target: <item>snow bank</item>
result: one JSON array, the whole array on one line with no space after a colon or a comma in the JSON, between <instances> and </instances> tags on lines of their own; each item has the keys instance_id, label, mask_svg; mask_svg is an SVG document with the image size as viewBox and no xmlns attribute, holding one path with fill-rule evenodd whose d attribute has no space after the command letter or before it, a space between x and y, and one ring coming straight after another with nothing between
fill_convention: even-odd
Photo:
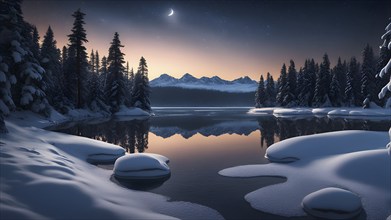
<instances>
[{"instance_id":1,"label":"snow bank","mask_svg":"<svg viewBox=\"0 0 391 220\"><path fill-rule=\"evenodd\" d=\"M150 116L150 113L147 112L139 108L134 107L130 108L127 107L122 105L121 107L120 105L120 110L117 112L113 114L116 116Z\"/></svg>"},{"instance_id":2,"label":"snow bank","mask_svg":"<svg viewBox=\"0 0 391 220\"><path fill-rule=\"evenodd\" d=\"M379 117L386 118L391 120L391 109L387 108L373 108L365 109L357 107L351 108L344 107L336 108L329 107L327 108L288 108L272 107L267 108L254 108L249 110L248 114L262 115L263 114L272 114L276 117L292 117L310 115L320 116L343 117L355 117L353 118L362 117Z\"/></svg>"},{"instance_id":3,"label":"snow bank","mask_svg":"<svg viewBox=\"0 0 391 220\"><path fill-rule=\"evenodd\" d=\"M348 219L352 218L357 215L362 211L362 207L360 197L353 193L349 191L342 189L333 187L329 187L317 191L310 194L304 197L302 204L304 211L311 215L319 218L332 219Z\"/></svg>"},{"instance_id":4,"label":"snow bank","mask_svg":"<svg viewBox=\"0 0 391 220\"><path fill-rule=\"evenodd\" d=\"M281 109L278 107L267 107L265 108L254 108L249 110L248 113L249 114L264 115L265 113L265 115L269 114L273 114L274 110Z\"/></svg>"},{"instance_id":5,"label":"snow bank","mask_svg":"<svg viewBox=\"0 0 391 220\"><path fill-rule=\"evenodd\" d=\"M313 135L300 138L294 138L294 145L301 148L304 152L288 147L287 142L281 144L283 150L272 149L272 153L278 154L283 158L295 157L301 159L291 163L273 163L261 165L251 165L241 166L225 169L219 172L220 175L234 177L279 176L288 178L286 182L261 188L246 195L245 199L250 203L252 207L261 211L278 215L289 216L304 216L305 214L301 206L304 197L319 190L330 187L346 189L359 196L368 220L386 219L391 213L390 203L391 199L390 187L391 183L391 159L384 144L382 149L378 149L380 144L389 142L386 132L377 136L376 132L365 131L361 132L347 132ZM345 153L335 151L334 143L339 143ZM367 151L361 144L364 138L368 144ZM306 149L312 153L305 153ZM336 202L339 206L342 202Z\"/></svg>"},{"instance_id":6,"label":"snow bank","mask_svg":"<svg viewBox=\"0 0 391 220\"><path fill-rule=\"evenodd\" d=\"M121 187L110 181L112 172L90 164L85 161L91 155L104 154L117 155L124 154L121 147L84 138L42 130L35 127L21 127L7 119L6 124L9 130L9 134L0 134L0 172L1 176L0 191L0 209L1 217L5 219L174 219L178 218L185 219L223 219L219 213L209 208L188 202L168 202L169 198L150 193L131 190ZM22 119L13 118L13 120L22 121Z\"/></svg>"},{"instance_id":7,"label":"snow bank","mask_svg":"<svg viewBox=\"0 0 391 220\"><path fill-rule=\"evenodd\" d=\"M130 179L128 180L137 179L157 179L167 177L170 173L170 169L166 163L168 159L163 156L155 154L156 155L146 154L129 154L122 157L115 161L114 168L113 172L114 172L115 177L122 179Z\"/></svg>"},{"instance_id":8,"label":"snow bank","mask_svg":"<svg viewBox=\"0 0 391 220\"><path fill-rule=\"evenodd\" d=\"M301 159L312 159L325 156L347 153L355 151L361 151L375 149L384 149L389 141L387 132L359 131L348 130L346 131L340 131L311 135L301 136L288 139L281 141L270 146L266 151L265 157L266 157L273 162L292 162Z\"/></svg>"}]
</instances>

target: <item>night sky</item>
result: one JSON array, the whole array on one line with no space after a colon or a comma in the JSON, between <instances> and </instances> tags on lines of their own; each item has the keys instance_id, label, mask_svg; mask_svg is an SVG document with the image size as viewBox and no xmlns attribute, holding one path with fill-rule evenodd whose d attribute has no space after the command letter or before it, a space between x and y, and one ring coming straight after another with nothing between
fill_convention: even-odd
<instances>
[{"instance_id":1,"label":"night sky","mask_svg":"<svg viewBox=\"0 0 391 220\"><path fill-rule=\"evenodd\" d=\"M165 72L178 78L187 72L197 77L217 75L224 79L232 79L247 75L254 79L259 79L260 74L270 72L277 78L283 62L288 63L291 58L296 62L296 66L302 66L305 58L313 58L320 63L323 53L328 52L333 65L340 55L344 60L356 55L361 61L361 51L368 42L378 54L378 47L382 42L380 38L391 14L391 1L273 1L124 1L101 1L97 0L77 1L70 0L52 1L24 0L22 7L25 20L37 26L42 39L49 25L53 28L55 37L60 48L67 43L67 36L70 32L74 20L71 14L79 8L86 14L85 20L88 42L86 46L89 54L91 49L98 50L101 57L106 56L115 31L119 33L121 42L124 46L125 60L129 62L131 67L137 68L141 55L146 58L149 68L150 80ZM172 7L175 12L173 16L168 16Z\"/></svg>"}]
</instances>

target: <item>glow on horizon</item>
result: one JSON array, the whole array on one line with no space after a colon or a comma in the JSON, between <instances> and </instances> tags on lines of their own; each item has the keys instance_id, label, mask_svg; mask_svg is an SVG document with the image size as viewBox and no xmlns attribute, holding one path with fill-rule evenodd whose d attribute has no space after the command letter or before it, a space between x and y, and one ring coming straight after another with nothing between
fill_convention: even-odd
<instances>
[{"instance_id":1,"label":"glow on horizon","mask_svg":"<svg viewBox=\"0 0 391 220\"><path fill-rule=\"evenodd\" d=\"M178 78L184 74L189 73L196 77L208 76L209 77L216 75L224 79L231 80L241 77L248 76L257 81L262 73L265 77L268 71L277 78L282 62L270 54L261 57L259 54L253 54L249 51L243 48L235 42L227 42L215 36L206 34L207 42L201 42L206 46L200 47L199 43L204 40L196 37L200 30L190 28L180 24L179 20L181 15L179 12L175 11L175 15L166 17L167 29L164 31L148 27L141 28L130 21L123 21L115 25L111 24L109 20L103 18L98 20L92 18L89 13L82 10L86 14L85 21L85 27L88 41L85 45L87 49L87 54L90 55L92 49L99 52L100 59L108 54L108 49L113 38L114 32L118 32L123 46L122 51L125 55L125 62L128 60L130 68L137 70L139 60L141 56L145 56L149 69L149 78L153 79L165 73ZM71 15L74 12L61 12L64 14L70 14L65 18L49 21L37 16L31 12L27 13L25 12L24 16L27 21L37 26L42 41L49 25L53 30L57 45L59 49L68 44L68 39L67 35L71 33L71 30L74 19Z\"/></svg>"},{"instance_id":2,"label":"glow on horizon","mask_svg":"<svg viewBox=\"0 0 391 220\"><path fill-rule=\"evenodd\" d=\"M165 38L161 39L151 36L134 33L125 30L118 32L121 42L125 46L121 49L125 56L125 61L128 61L130 68L137 69L139 60L142 55L146 58L149 69L149 75L151 80L165 73L175 77L181 77L184 73L189 73L197 77L207 76L211 77L216 75L224 79L232 80L240 77L247 76L255 80L259 79L260 73L265 75L268 71L276 75L278 74L281 62L273 62L269 59L267 65L262 63L262 59L247 52L230 47L218 46L211 45L210 47L202 48L194 46L182 39L169 39ZM92 49L99 52L100 59L108 54L108 50L115 31L110 32L105 30L106 33L99 33L100 30L92 30L86 25L88 43L85 44L87 50L87 54L90 55ZM67 34L60 35L61 31L70 32L71 26L66 30L62 30L55 26L51 26L53 29L58 48L62 49L63 46L68 44ZM47 26L37 26L40 34L41 41L47 29ZM95 38L98 34L100 38Z\"/></svg>"},{"instance_id":3,"label":"glow on horizon","mask_svg":"<svg viewBox=\"0 0 391 220\"><path fill-rule=\"evenodd\" d=\"M198 11L184 10L175 9L175 15L168 16L171 7L152 7L152 4L147 6L148 16L156 16L146 22L137 15L130 16L127 12L123 11L116 13L106 10L105 4L114 4L123 5L123 1L101 1L99 8L87 1L76 2L60 1L37 1L23 1L22 8L25 20L37 26L42 41L42 39L49 25L52 27L57 44L60 49L69 42L67 36L71 31L73 20L72 13L79 7L86 15L85 20L88 43L86 45L88 56L92 49L99 52L100 58L108 54L108 49L113 38L114 32L118 32L123 46L122 51L125 55L125 61L129 62L130 67L137 69L140 56L145 56L149 69L149 78L153 79L164 73L180 78L184 73L189 73L197 77L216 75L224 79L230 80L245 76L258 80L261 74L265 77L269 71L277 81L283 63L289 64L290 59L294 59L297 71L303 65L306 58L314 58L316 62L320 62L324 53L328 53L332 66L339 56L348 60L354 55L360 60L361 51L368 39L351 41L349 35L343 37L339 34L326 32L316 32L304 35L293 32L292 38L283 38L286 32L285 28L301 27L294 22L285 27L285 22L274 21L275 28L269 33L253 32L263 28L262 23L255 22L248 32L244 29L248 20L233 16L225 27L219 30L220 17L206 16L191 20L185 18L199 15ZM53 10L42 12L43 6ZM139 9L143 15L147 11ZM268 30L270 25L264 25ZM356 45L362 43L362 48ZM379 35L375 33L377 40ZM377 46L373 42L371 46ZM197 22L203 18L202 22ZM320 39L321 35L325 39Z\"/></svg>"}]
</instances>

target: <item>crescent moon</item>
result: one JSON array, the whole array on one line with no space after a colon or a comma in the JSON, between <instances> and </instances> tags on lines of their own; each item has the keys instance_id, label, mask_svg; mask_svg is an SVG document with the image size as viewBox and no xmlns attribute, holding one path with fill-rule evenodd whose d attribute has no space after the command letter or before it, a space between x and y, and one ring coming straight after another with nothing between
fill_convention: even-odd
<instances>
[{"instance_id":1,"label":"crescent moon","mask_svg":"<svg viewBox=\"0 0 391 220\"><path fill-rule=\"evenodd\" d=\"M171 11L168 15L168 16L172 16L174 14L174 10L172 8Z\"/></svg>"}]
</instances>

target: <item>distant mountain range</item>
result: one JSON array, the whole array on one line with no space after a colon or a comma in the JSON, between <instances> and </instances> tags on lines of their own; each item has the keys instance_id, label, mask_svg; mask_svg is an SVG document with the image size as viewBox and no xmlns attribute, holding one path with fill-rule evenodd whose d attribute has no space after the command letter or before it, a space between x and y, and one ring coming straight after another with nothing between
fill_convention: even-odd
<instances>
[{"instance_id":1,"label":"distant mountain range","mask_svg":"<svg viewBox=\"0 0 391 220\"><path fill-rule=\"evenodd\" d=\"M251 79L247 76L243 77L230 81L222 79L218 76L197 78L186 72L181 78L175 78L167 74L163 74L157 78L150 81L150 87L176 87L186 89L191 89L212 90L224 92L241 93L255 92L257 87L257 82Z\"/></svg>"}]
</instances>

